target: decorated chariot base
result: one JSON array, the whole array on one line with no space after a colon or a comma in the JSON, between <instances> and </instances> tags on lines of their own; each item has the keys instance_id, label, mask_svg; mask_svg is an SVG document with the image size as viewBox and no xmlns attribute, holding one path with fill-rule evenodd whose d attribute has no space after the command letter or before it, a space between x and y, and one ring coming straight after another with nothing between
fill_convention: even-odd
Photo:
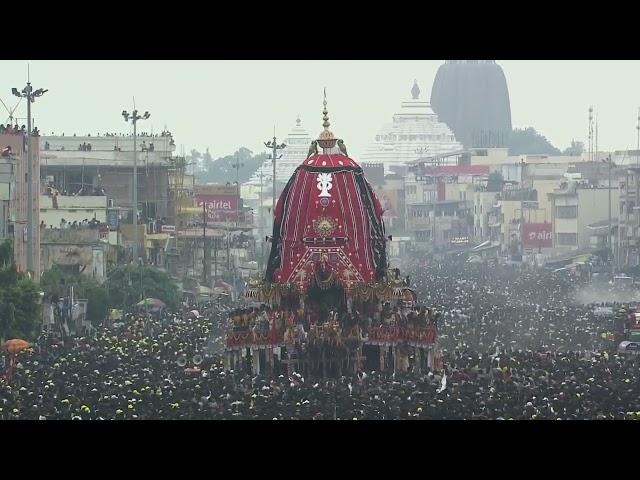
<instances>
[{"instance_id":1,"label":"decorated chariot base","mask_svg":"<svg viewBox=\"0 0 640 480\"><path fill-rule=\"evenodd\" d=\"M433 366L436 340L436 318L424 307L416 308L416 296L398 270L388 271L385 228L382 216L384 210L359 165L347 155L346 145L331 133L325 96L323 115L323 132L311 143L307 158L298 166L279 197L275 210L270 254L264 278L250 283L244 296L260 308L234 312L226 341L226 368L251 370L255 373L278 374L295 371L309 375L339 375L346 371L356 372L365 369L388 371L418 370Z\"/></svg>"}]
</instances>

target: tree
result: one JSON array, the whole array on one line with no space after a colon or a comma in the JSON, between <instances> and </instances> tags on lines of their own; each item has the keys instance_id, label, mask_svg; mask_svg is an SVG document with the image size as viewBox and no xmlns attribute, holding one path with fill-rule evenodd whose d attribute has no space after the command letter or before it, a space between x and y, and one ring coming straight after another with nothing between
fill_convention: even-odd
<instances>
[{"instance_id":1,"label":"tree","mask_svg":"<svg viewBox=\"0 0 640 480\"><path fill-rule=\"evenodd\" d=\"M12 255L12 245L10 241L6 241L0 248L0 339L18 338L31 339L36 335L39 330L41 323L40 292L36 284L25 275L17 272Z\"/></svg>"},{"instance_id":2,"label":"tree","mask_svg":"<svg viewBox=\"0 0 640 480\"><path fill-rule=\"evenodd\" d=\"M536 154L551 155L560 155L560 150L553 146L544 136L540 134L532 127L530 127L523 129L514 129L509 138L509 155L520 155L527 154L532 155Z\"/></svg>"},{"instance_id":3,"label":"tree","mask_svg":"<svg viewBox=\"0 0 640 480\"><path fill-rule=\"evenodd\" d=\"M109 292L100 286L93 285L86 288L86 297L88 301L87 310L87 318L92 324L96 325L101 323L109 313L110 303Z\"/></svg>"},{"instance_id":4,"label":"tree","mask_svg":"<svg viewBox=\"0 0 640 480\"><path fill-rule=\"evenodd\" d=\"M143 266L128 265L116 268L110 275L104 286L108 293L111 304L119 306L123 305L130 306L145 298L156 298L162 300L170 309L177 309L181 301L181 295L176 285L166 273L151 267Z\"/></svg>"},{"instance_id":5,"label":"tree","mask_svg":"<svg viewBox=\"0 0 640 480\"><path fill-rule=\"evenodd\" d=\"M66 272L55 264L51 269L43 273L41 280L41 286L44 292L46 298L59 298L68 296L70 293L70 287L73 286L74 290L74 298L87 299L87 319L96 325L102 322L108 313L110 302L108 292L93 278L77 273Z\"/></svg>"},{"instance_id":6,"label":"tree","mask_svg":"<svg viewBox=\"0 0 640 480\"><path fill-rule=\"evenodd\" d=\"M211 156L208 151L202 158L203 170L196 174L197 180L203 183L231 183L236 181L236 170L234 166L237 162L241 164L237 172L237 178L240 183L247 182L268 156L267 152L254 155L252 151L243 146L232 155L222 157L212 160Z\"/></svg>"}]
</instances>

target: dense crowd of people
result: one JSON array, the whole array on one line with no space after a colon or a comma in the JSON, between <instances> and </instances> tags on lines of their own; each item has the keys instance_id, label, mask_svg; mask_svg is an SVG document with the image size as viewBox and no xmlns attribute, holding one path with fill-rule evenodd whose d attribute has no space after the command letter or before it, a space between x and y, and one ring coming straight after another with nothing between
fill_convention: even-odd
<instances>
[{"instance_id":1,"label":"dense crowd of people","mask_svg":"<svg viewBox=\"0 0 640 480\"><path fill-rule=\"evenodd\" d=\"M42 336L31 350L20 354L11 382L0 383L0 418L9 419L497 419L640 419L639 357L619 355L610 336L614 319L594 315L592 306L575 302L576 290L582 288L575 281L543 270L522 270L512 267L447 263L413 268L410 279L421 301L439 313L437 342L444 355L443 369L401 373L362 371L329 379L309 378L297 373L279 375L271 378L242 371L225 371L221 355L226 328L271 328L269 309L231 310L215 303L199 309L200 315L164 315L161 319L132 316L121 325L99 331L96 335L59 345ZM296 323L296 312L291 310L283 322Z\"/></svg>"}]
</instances>

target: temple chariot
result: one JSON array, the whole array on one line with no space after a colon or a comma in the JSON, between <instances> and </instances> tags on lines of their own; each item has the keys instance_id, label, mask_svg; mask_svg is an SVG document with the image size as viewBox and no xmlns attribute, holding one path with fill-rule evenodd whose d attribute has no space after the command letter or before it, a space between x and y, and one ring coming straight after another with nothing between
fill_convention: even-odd
<instances>
[{"instance_id":1,"label":"temple chariot","mask_svg":"<svg viewBox=\"0 0 640 480\"><path fill-rule=\"evenodd\" d=\"M323 129L318 139L311 142L308 156L296 169L279 197L275 211L270 253L264 277L251 279L244 294L251 307L232 311L226 336L225 363L228 369L271 375L298 373L305 376L330 377L367 370L419 372L437 362L437 323L430 309L418 306L415 292L410 288L409 279L401 276L399 270L388 269L385 228L382 218L383 209L359 165L348 156L345 144L331 133L325 96L323 115Z\"/></svg>"}]
</instances>

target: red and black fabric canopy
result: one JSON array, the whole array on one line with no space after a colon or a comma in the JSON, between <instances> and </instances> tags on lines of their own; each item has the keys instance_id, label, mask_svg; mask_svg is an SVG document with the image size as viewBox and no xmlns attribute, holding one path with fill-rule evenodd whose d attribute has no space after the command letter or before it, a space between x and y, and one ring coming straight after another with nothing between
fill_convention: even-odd
<instances>
[{"instance_id":1,"label":"red and black fabric canopy","mask_svg":"<svg viewBox=\"0 0 640 480\"><path fill-rule=\"evenodd\" d=\"M350 288L358 283L372 283L382 279L386 268L386 251L384 226L382 218L383 208L364 175L362 169L355 161L344 155L336 154L322 154L309 157L297 168L280 196L276 207L271 252L266 275L266 281L282 284L296 284L300 290L305 290L314 283L327 282Z\"/></svg>"}]
</instances>

